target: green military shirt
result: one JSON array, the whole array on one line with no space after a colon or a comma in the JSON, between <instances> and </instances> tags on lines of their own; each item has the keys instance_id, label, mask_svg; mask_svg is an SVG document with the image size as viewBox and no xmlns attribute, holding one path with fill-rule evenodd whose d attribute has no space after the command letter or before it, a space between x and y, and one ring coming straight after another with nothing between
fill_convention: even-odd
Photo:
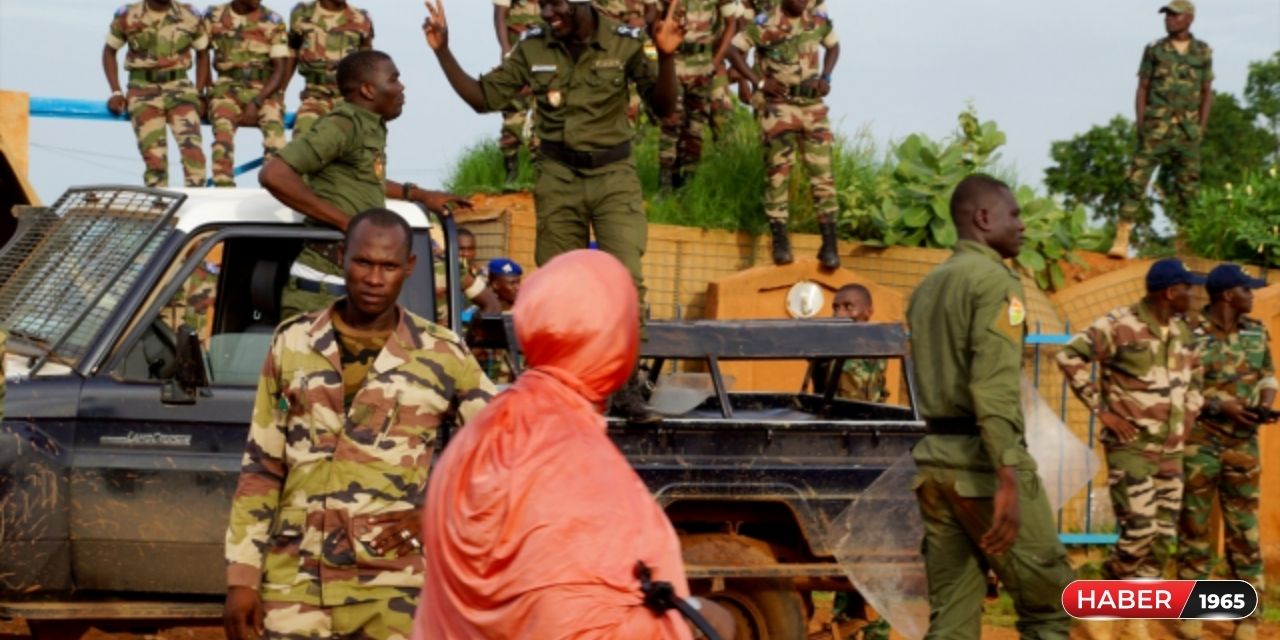
<instances>
[{"instance_id":1,"label":"green military shirt","mask_svg":"<svg viewBox=\"0 0 1280 640\"><path fill-rule=\"evenodd\" d=\"M385 152L387 131L385 123L378 114L344 101L317 121L307 133L293 140L281 150L278 157L306 179L314 192L350 217L368 209L385 207Z\"/></svg>"},{"instance_id":2,"label":"green military shirt","mask_svg":"<svg viewBox=\"0 0 1280 640\"><path fill-rule=\"evenodd\" d=\"M1203 370L1203 397L1210 407L1224 401L1235 401L1248 406L1256 406L1262 391L1278 389L1269 344L1269 337L1265 326L1257 320L1247 317L1239 317L1237 330L1229 333L1215 323L1206 307L1200 320L1192 329ZM1227 436L1249 435L1236 433L1238 427L1228 419L1207 410L1200 412L1198 422L1218 433Z\"/></svg>"},{"instance_id":3,"label":"green military shirt","mask_svg":"<svg viewBox=\"0 0 1280 640\"><path fill-rule=\"evenodd\" d=\"M1212 51L1208 44L1193 37L1185 53L1178 53L1171 38L1166 37L1151 43L1145 48L1138 74L1141 79L1148 82L1148 94L1143 118L1145 129L1161 135L1178 125L1191 137L1198 138L1201 100L1203 86L1213 80Z\"/></svg>"},{"instance_id":4,"label":"green military shirt","mask_svg":"<svg viewBox=\"0 0 1280 640\"><path fill-rule=\"evenodd\" d=\"M1026 316L1021 281L992 248L973 241L961 240L948 260L929 273L912 294L907 312L921 414L928 418L974 418L982 437L958 435L927 435L912 452L918 465L991 472L996 465L1035 469L1034 461L1026 450L1021 405L1020 375Z\"/></svg>"},{"instance_id":5,"label":"green military shirt","mask_svg":"<svg viewBox=\"0 0 1280 640\"><path fill-rule=\"evenodd\" d=\"M650 100L657 83L657 65L644 55L643 34L639 29L627 27L597 12L598 28L576 62L567 46L548 29L536 26L529 28L503 64L480 77L487 111L498 111L508 107L525 86L531 87L536 103L535 135L541 140L560 143L573 150L588 151L612 148L632 140L634 133L627 116L630 94L627 82L633 82L643 99Z\"/></svg>"}]
</instances>

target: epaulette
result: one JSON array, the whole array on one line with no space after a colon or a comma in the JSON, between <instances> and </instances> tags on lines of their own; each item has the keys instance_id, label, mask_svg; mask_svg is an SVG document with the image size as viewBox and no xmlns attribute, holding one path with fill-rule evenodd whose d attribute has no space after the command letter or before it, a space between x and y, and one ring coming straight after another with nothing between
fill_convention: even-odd
<instances>
[{"instance_id":1,"label":"epaulette","mask_svg":"<svg viewBox=\"0 0 1280 640\"><path fill-rule=\"evenodd\" d=\"M641 31L639 27L632 27L624 25L619 25L616 30L616 34L637 39L641 39Z\"/></svg>"},{"instance_id":2,"label":"epaulette","mask_svg":"<svg viewBox=\"0 0 1280 640\"><path fill-rule=\"evenodd\" d=\"M521 35L521 40L525 40L525 39L542 37L544 34L544 30L539 26L531 26L524 31Z\"/></svg>"},{"instance_id":3,"label":"epaulette","mask_svg":"<svg viewBox=\"0 0 1280 640\"><path fill-rule=\"evenodd\" d=\"M117 18L125 15L128 11L129 7L127 4L121 6L114 14Z\"/></svg>"}]
</instances>

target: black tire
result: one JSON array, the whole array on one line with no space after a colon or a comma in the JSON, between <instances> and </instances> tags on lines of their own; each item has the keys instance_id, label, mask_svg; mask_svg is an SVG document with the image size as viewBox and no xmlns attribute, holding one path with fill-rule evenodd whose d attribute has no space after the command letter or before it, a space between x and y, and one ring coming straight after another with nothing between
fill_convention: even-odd
<instances>
[{"instance_id":1,"label":"black tire","mask_svg":"<svg viewBox=\"0 0 1280 640\"><path fill-rule=\"evenodd\" d=\"M726 608L737 623L737 640L791 640L807 638L808 618L803 597L792 581L784 579L736 578L724 580L724 589L712 592L710 581L702 580L693 582L694 594L708 599ZM696 534L682 537L683 554L686 564L698 564L728 566L753 566L774 564L776 559L765 543L751 538L727 534Z\"/></svg>"}]
</instances>

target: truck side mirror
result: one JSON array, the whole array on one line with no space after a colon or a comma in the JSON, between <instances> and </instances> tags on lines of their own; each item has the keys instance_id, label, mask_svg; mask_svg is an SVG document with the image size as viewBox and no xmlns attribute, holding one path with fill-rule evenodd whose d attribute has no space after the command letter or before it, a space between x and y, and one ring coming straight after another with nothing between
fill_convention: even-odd
<instances>
[{"instance_id":1,"label":"truck side mirror","mask_svg":"<svg viewBox=\"0 0 1280 640\"><path fill-rule=\"evenodd\" d=\"M199 390L206 388L208 384L203 356L199 337L191 327L184 325L177 330L176 359L176 370L173 378L165 381L162 387L162 402L169 404L194 404Z\"/></svg>"}]
</instances>

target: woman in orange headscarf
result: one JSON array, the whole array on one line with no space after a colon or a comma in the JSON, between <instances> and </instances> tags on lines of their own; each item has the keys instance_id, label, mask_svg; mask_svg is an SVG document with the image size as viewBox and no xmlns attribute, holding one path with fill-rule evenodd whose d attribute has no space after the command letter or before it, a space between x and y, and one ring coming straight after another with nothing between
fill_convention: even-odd
<instances>
[{"instance_id":1,"label":"woman in orange headscarf","mask_svg":"<svg viewBox=\"0 0 1280 640\"><path fill-rule=\"evenodd\" d=\"M602 402L630 376L638 353L637 296L628 272L616 259L600 251L578 250L553 259L525 281L513 311L528 370L451 441L432 473L422 527L426 565L425 585L416 621L418 640L494 638L601 638L622 639L689 638L692 632L674 609L658 615L645 606L635 568L639 560L652 569L654 581L670 581L679 597L689 596L678 539L668 519L607 434Z\"/></svg>"}]
</instances>

